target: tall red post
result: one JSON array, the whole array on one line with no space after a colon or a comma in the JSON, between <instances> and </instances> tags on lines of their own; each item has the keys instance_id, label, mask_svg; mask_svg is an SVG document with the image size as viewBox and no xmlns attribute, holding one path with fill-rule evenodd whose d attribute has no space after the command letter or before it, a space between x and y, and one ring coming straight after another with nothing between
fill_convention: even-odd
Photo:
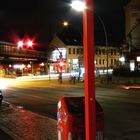
<instances>
[{"instance_id":1,"label":"tall red post","mask_svg":"<svg viewBox=\"0 0 140 140\"><path fill-rule=\"evenodd\" d=\"M93 4L93 0L83 0L86 5L86 9L83 12L83 33L84 51L84 58L85 76L85 82L84 84L85 88L84 94L85 92L85 118L86 136L86 140L96 140L96 116L95 99L95 84L94 67L94 21L93 14L94 16Z\"/></svg>"}]
</instances>

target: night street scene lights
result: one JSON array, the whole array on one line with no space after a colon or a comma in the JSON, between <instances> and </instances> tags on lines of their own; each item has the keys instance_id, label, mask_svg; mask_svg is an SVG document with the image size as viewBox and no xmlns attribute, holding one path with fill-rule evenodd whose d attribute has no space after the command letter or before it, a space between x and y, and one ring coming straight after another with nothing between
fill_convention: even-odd
<instances>
[{"instance_id":1,"label":"night street scene lights","mask_svg":"<svg viewBox=\"0 0 140 140\"><path fill-rule=\"evenodd\" d=\"M59 73L58 81L61 83L62 83L62 72L64 64L64 60L61 58L57 61L57 65Z\"/></svg>"},{"instance_id":2,"label":"night street scene lights","mask_svg":"<svg viewBox=\"0 0 140 140\"><path fill-rule=\"evenodd\" d=\"M69 26L69 22L67 21L65 21L62 23L64 27L65 27Z\"/></svg>"},{"instance_id":3,"label":"night street scene lights","mask_svg":"<svg viewBox=\"0 0 140 140\"><path fill-rule=\"evenodd\" d=\"M29 49L33 49L34 44L33 40L28 39L26 40L21 40L17 42L17 45L18 49L26 49L24 48Z\"/></svg>"},{"instance_id":4,"label":"night street scene lights","mask_svg":"<svg viewBox=\"0 0 140 140\"><path fill-rule=\"evenodd\" d=\"M94 65L94 21L93 14L94 16L93 4L93 0L84 0L84 1L83 5L81 1L78 2L76 1L70 5L75 9L76 9L78 8L78 10L83 11L83 34L84 52L84 60L85 74L84 81L85 91L84 89L85 97L85 123L86 133L85 131L86 136L86 140L96 140L96 118L95 99L95 84ZM82 9L79 9L78 6L79 8L80 2L82 6Z\"/></svg>"},{"instance_id":5,"label":"night street scene lights","mask_svg":"<svg viewBox=\"0 0 140 140\"><path fill-rule=\"evenodd\" d=\"M22 49L24 44L23 41L18 41L17 44L18 49Z\"/></svg>"},{"instance_id":6,"label":"night street scene lights","mask_svg":"<svg viewBox=\"0 0 140 140\"><path fill-rule=\"evenodd\" d=\"M71 6L71 7L77 11L81 12L85 11L83 10L87 8L86 7L85 3L79 0L74 0L76 1L72 1Z\"/></svg>"},{"instance_id":7,"label":"night street scene lights","mask_svg":"<svg viewBox=\"0 0 140 140\"><path fill-rule=\"evenodd\" d=\"M33 46L33 41L29 40L28 42L27 40L27 44L28 48L32 48Z\"/></svg>"},{"instance_id":8,"label":"night street scene lights","mask_svg":"<svg viewBox=\"0 0 140 140\"><path fill-rule=\"evenodd\" d=\"M108 46L108 39L106 27L102 18L101 17L101 16L94 12L95 16L97 16L100 22L103 29L104 34L105 38L106 53L106 68L107 70L106 75L107 81L106 79L108 85L109 80L108 69L108 64L109 60L108 56L109 58L108 53L109 53ZM76 11L83 12L85 8L86 9L87 8L84 2L83 2L79 0L75 0L77 1L73 1L71 4L72 8L76 10ZM68 26L68 22L67 21L67 25L66 28Z\"/></svg>"}]
</instances>

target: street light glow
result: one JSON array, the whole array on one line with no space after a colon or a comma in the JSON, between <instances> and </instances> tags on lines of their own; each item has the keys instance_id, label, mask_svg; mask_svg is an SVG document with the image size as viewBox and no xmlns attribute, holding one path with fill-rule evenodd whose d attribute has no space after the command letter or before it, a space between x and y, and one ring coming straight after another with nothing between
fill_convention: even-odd
<instances>
[{"instance_id":1,"label":"street light glow","mask_svg":"<svg viewBox=\"0 0 140 140\"><path fill-rule=\"evenodd\" d=\"M86 7L85 3L79 0L75 0L77 1L72 1L71 6L72 8L80 12L83 11L85 11L83 10L87 8Z\"/></svg>"},{"instance_id":2,"label":"street light glow","mask_svg":"<svg viewBox=\"0 0 140 140\"><path fill-rule=\"evenodd\" d=\"M19 48L23 47L23 43L24 45L23 41L19 41L17 44L17 45Z\"/></svg>"},{"instance_id":3,"label":"street light glow","mask_svg":"<svg viewBox=\"0 0 140 140\"><path fill-rule=\"evenodd\" d=\"M125 56L124 58L123 56L119 58L119 61L124 62L125 62Z\"/></svg>"},{"instance_id":4,"label":"street light glow","mask_svg":"<svg viewBox=\"0 0 140 140\"><path fill-rule=\"evenodd\" d=\"M63 24L66 28L69 24L67 21L64 21Z\"/></svg>"},{"instance_id":5,"label":"street light glow","mask_svg":"<svg viewBox=\"0 0 140 140\"><path fill-rule=\"evenodd\" d=\"M32 41L28 41L27 43L28 47L32 47L33 46L33 42Z\"/></svg>"}]
</instances>

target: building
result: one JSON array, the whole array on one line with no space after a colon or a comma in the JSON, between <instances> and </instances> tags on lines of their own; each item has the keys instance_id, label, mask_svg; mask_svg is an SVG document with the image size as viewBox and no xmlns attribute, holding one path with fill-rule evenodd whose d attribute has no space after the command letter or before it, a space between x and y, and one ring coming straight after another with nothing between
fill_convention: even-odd
<instances>
[{"instance_id":1,"label":"building","mask_svg":"<svg viewBox=\"0 0 140 140\"><path fill-rule=\"evenodd\" d=\"M126 28L125 32L126 30L125 35L127 40L128 40L130 49L136 49L136 48L140 49L140 1L138 0L132 0L125 6L124 10L125 8L125 30Z\"/></svg>"},{"instance_id":2,"label":"building","mask_svg":"<svg viewBox=\"0 0 140 140\"><path fill-rule=\"evenodd\" d=\"M42 62L46 62L47 61L47 57L46 52L36 51L38 50L30 49L18 48L16 44L14 44L6 42L0 41L0 77L7 76L19 76L24 75L35 74L40 73L38 74L45 73L45 72L46 69Z\"/></svg>"},{"instance_id":3,"label":"building","mask_svg":"<svg viewBox=\"0 0 140 140\"><path fill-rule=\"evenodd\" d=\"M126 31L125 34L128 46L128 50L125 50L124 52L126 55L126 60L128 64L128 65L132 71L137 70L140 68L140 59L139 61L140 55L140 1L138 0L132 0L125 6L124 11L125 9L125 27Z\"/></svg>"},{"instance_id":4,"label":"building","mask_svg":"<svg viewBox=\"0 0 140 140\"><path fill-rule=\"evenodd\" d=\"M95 46L95 68L97 69L101 69L103 70L109 68L107 69L112 69L116 67L119 63L120 54L120 50L118 48L114 47L108 46L108 48L105 46Z\"/></svg>"},{"instance_id":5,"label":"building","mask_svg":"<svg viewBox=\"0 0 140 140\"><path fill-rule=\"evenodd\" d=\"M50 43L50 47L51 45L54 49L51 54L50 59L52 63L50 65L50 71L53 72L57 72L57 64L58 60L62 58L63 59L65 60L65 63L63 67L63 72L69 72L76 71L74 72L81 70L79 69L83 70L84 66L83 55L83 46L81 45L75 44L77 45L67 44L66 44L57 36L56 35ZM95 63L95 69L98 70L104 70L104 71L108 69L112 69L118 65L120 56L120 52L118 48L113 47L109 46L108 47L104 46L95 46L95 62L92 63ZM60 55L60 54L62 54L61 58Z\"/></svg>"}]
</instances>

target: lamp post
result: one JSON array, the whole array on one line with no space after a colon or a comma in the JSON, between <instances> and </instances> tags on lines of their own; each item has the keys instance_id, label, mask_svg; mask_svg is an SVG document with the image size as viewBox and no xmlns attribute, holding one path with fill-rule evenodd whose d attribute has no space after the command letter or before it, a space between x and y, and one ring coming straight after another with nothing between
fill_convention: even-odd
<instances>
[{"instance_id":1,"label":"lamp post","mask_svg":"<svg viewBox=\"0 0 140 140\"><path fill-rule=\"evenodd\" d=\"M79 56L76 55L76 56L78 60L78 74L79 72L78 77L78 82L80 80L81 70L81 65L80 60L81 62L80 55L82 54L77 53ZM67 21L66 20L62 23L64 27L68 28L71 24ZM83 38L83 34L77 29L76 29L78 36L79 34L80 39L84 39ZM80 40L80 41L81 41L82 40ZM78 49L79 49L79 48L78 47Z\"/></svg>"},{"instance_id":2,"label":"lamp post","mask_svg":"<svg viewBox=\"0 0 140 140\"><path fill-rule=\"evenodd\" d=\"M106 51L106 57L107 61L106 59L107 64L106 62L107 74L106 72L107 76L107 84L108 82L108 42L107 31L104 23L102 19L99 15L96 14L96 15L98 18L103 28L104 33L105 37L105 41Z\"/></svg>"},{"instance_id":3,"label":"lamp post","mask_svg":"<svg viewBox=\"0 0 140 140\"><path fill-rule=\"evenodd\" d=\"M94 21L93 14L94 16L93 4L93 0L83 0L84 3L82 4L83 5L77 4L79 8L83 7L84 8L83 13L83 33L84 51L84 56L85 74L85 80L84 84L85 90L84 89L85 99L85 122L86 136L86 140L96 140L96 116L95 99L95 83L94 66L94 24L93 19Z\"/></svg>"}]
</instances>

